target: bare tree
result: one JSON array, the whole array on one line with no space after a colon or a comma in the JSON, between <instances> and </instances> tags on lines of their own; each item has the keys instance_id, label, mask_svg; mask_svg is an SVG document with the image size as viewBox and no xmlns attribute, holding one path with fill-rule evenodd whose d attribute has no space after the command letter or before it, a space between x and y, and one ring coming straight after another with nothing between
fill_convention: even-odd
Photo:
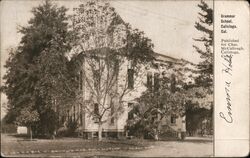
<instances>
[{"instance_id":1,"label":"bare tree","mask_svg":"<svg viewBox=\"0 0 250 158\"><path fill-rule=\"evenodd\" d=\"M137 30L132 30L129 24L126 24L109 4L98 1L91 1L80 5L79 8L75 8L75 13L72 17L72 27L75 32L74 48L72 50L70 55L78 54L76 58L79 58L79 52L82 56L79 66L80 84L80 90L77 96L76 104L80 105L88 116L93 118L98 125L98 132L99 140L102 140L102 125L106 122L118 117L124 110L124 99L128 94L138 90L143 84L142 81L142 76L145 75L145 68L144 63L152 59L152 48L153 46L148 38L144 37L144 33Z\"/></svg>"}]
</instances>

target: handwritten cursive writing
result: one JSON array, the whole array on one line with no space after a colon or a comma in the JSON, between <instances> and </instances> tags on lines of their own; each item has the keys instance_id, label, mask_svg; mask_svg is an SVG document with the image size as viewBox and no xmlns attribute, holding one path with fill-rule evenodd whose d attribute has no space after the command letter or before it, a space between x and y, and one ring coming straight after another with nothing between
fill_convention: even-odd
<instances>
[{"instance_id":1,"label":"handwritten cursive writing","mask_svg":"<svg viewBox=\"0 0 250 158\"><path fill-rule=\"evenodd\" d=\"M226 54L220 56L222 57L224 62L222 63L223 67L222 72L224 72L230 75L231 77L232 75L233 68L232 61L233 55L231 54L227 54L225 55Z\"/></svg>"},{"instance_id":2,"label":"handwritten cursive writing","mask_svg":"<svg viewBox=\"0 0 250 158\"><path fill-rule=\"evenodd\" d=\"M230 91L231 82L227 82L226 80L225 85L225 89L226 99L225 97L227 108L227 115L226 115L222 112L219 113L220 117L226 121L227 123L231 123L233 122L232 111L232 102L231 98Z\"/></svg>"},{"instance_id":3,"label":"handwritten cursive writing","mask_svg":"<svg viewBox=\"0 0 250 158\"><path fill-rule=\"evenodd\" d=\"M232 73L233 69L232 71L233 66L232 65L232 61L233 55L231 54L227 54L225 55L226 54L220 56L223 58L223 64L222 62L223 67L222 72L229 74L231 77L232 75Z\"/></svg>"}]
</instances>

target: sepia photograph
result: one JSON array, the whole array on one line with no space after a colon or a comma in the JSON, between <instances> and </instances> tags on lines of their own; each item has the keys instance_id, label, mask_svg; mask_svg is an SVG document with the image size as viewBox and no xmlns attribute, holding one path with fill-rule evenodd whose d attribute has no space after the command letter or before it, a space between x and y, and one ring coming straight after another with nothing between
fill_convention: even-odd
<instances>
[{"instance_id":1,"label":"sepia photograph","mask_svg":"<svg viewBox=\"0 0 250 158\"><path fill-rule=\"evenodd\" d=\"M212 0L74 0L4 0L0 2L1 28L1 123L1 155L5 157L210 157L214 156L214 29L214 12Z\"/></svg>"}]
</instances>

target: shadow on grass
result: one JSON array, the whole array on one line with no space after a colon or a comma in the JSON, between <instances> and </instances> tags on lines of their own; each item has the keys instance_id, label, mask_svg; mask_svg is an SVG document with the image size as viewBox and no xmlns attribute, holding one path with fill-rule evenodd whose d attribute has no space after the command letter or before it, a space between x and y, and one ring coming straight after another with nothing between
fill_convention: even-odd
<instances>
[{"instance_id":1,"label":"shadow on grass","mask_svg":"<svg viewBox=\"0 0 250 158\"><path fill-rule=\"evenodd\" d=\"M32 139L19 139L21 140L17 140L17 142L27 141L28 142L33 142L34 140L34 142L38 140L34 139L30 140Z\"/></svg>"},{"instance_id":2,"label":"shadow on grass","mask_svg":"<svg viewBox=\"0 0 250 158\"><path fill-rule=\"evenodd\" d=\"M47 139L45 138L35 136L34 135L32 139L30 139L30 135L26 134L9 134L7 135L18 139L16 140L18 141L36 141L40 139Z\"/></svg>"},{"instance_id":3,"label":"shadow on grass","mask_svg":"<svg viewBox=\"0 0 250 158\"><path fill-rule=\"evenodd\" d=\"M182 140L177 138L163 138L158 141L167 142L183 142L198 143L209 143L214 141L211 139L201 139L203 138L199 139L186 139ZM155 142L157 142L156 140Z\"/></svg>"},{"instance_id":4,"label":"shadow on grass","mask_svg":"<svg viewBox=\"0 0 250 158\"><path fill-rule=\"evenodd\" d=\"M85 158L126 158L128 157L120 156L114 156L100 155L96 155L94 156L90 156Z\"/></svg>"},{"instance_id":5,"label":"shadow on grass","mask_svg":"<svg viewBox=\"0 0 250 158\"><path fill-rule=\"evenodd\" d=\"M29 138L31 137L27 134L8 134L8 136L12 136L18 138Z\"/></svg>"},{"instance_id":6,"label":"shadow on grass","mask_svg":"<svg viewBox=\"0 0 250 158\"><path fill-rule=\"evenodd\" d=\"M189 142L193 143L191 142L196 143L204 143L213 142L212 138L211 140L204 140L200 139L202 140L196 139L187 139L181 140L177 139L175 140L162 140L165 141L169 141L173 142L171 141L182 142Z\"/></svg>"},{"instance_id":7,"label":"shadow on grass","mask_svg":"<svg viewBox=\"0 0 250 158\"><path fill-rule=\"evenodd\" d=\"M194 139L189 139L191 140L187 139L189 140L179 140L182 142L187 142L200 143L204 143L213 142L213 140L212 139L206 140L202 140L196 139L198 140Z\"/></svg>"},{"instance_id":8,"label":"shadow on grass","mask_svg":"<svg viewBox=\"0 0 250 158\"><path fill-rule=\"evenodd\" d=\"M136 147L140 146L138 147L144 147L145 145L144 144L140 144L137 142L133 142L135 141L131 142L131 141L119 140L113 141L115 140L106 140L107 143L114 144L122 144L131 146Z\"/></svg>"}]
</instances>

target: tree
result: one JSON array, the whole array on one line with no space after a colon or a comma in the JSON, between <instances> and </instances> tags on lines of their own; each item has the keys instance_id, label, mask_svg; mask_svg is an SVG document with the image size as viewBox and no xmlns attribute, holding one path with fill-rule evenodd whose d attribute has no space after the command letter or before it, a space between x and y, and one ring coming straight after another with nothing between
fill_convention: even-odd
<instances>
[{"instance_id":1,"label":"tree","mask_svg":"<svg viewBox=\"0 0 250 158\"><path fill-rule=\"evenodd\" d=\"M169 76L158 79L161 86L158 87L157 90L148 89L143 95L139 97L137 103L130 112L131 117L128 121L128 125L130 129L134 130L134 132L140 135L141 134L149 133L155 140L158 140L160 132L159 127L161 122L163 118L167 116L174 115L177 117L182 117L185 113L185 101L186 97L185 94L184 89L177 88L177 84L176 77L173 75Z\"/></svg>"},{"instance_id":2,"label":"tree","mask_svg":"<svg viewBox=\"0 0 250 158\"><path fill-rule=\"evenodd\" d=\"M152 48L153 46L150 39L144 36L144 33L136 29L132 29L129 24L126 24L116 12L114 8L109 5L109 3L104 3L100 1L89 1L86 3L79 5L79 8L75 8L75 13L72 17L72 23L73 29L76 33L74 46L71 53L77 58L81 57L78 54L82 55L82 59L79 63L80 78L84 78L84 83L80 84L82 86L90 93L88 98L83 98L81 87L77 96L76 103L78 106L80 104L88 115L93 118L98 125L98 132L99 140L102 140L102 125L106 122L118 117L124 110L124 97L131 92L136 90L136 81L140 79L142 74L142 64L152 59ZM129 70L127 70L127 63L131 66Z\"/></svg>"},{"instance_id":3,"label":"tree","mask_svg":"<svg viewBox=\"0 0 250 158\"><path fill-rule=\"evenodd\" d=\"M191 105L199 105L196 108L192 107L188 107L186 113L189 120L189 116L191 117L192 113L196 113L200 116L195 117L197 120L194 119L190 120L194 122L187 124L187 129L193 128L192 124L197 124L197 122L201 122L206 117L202 116L204 113L197 113L199 111L206 111L210 117L210 120L212 120L213 92L213 36L213 9L209 7L209 5L203 0L201 0L198 6L200 8L199 17L198 15L199 20L195 24L195 28L202 34L200 38L193 39L197 42L196 46L192 46L195 48L196 52L200 54L201 62L197 65L198 71L198 75L195 79L194 85L189 85L187 92L191 100L192 97Z\"/></svg>"},{"instance_id":4,"label":"tree","mask_svg":"<svg viewBox=\"0 0 250 158\"><path fill-rule=\"evenodd\" d=\"M213 92L210 88L201 86L193 85L189 85L192 87L184 87L186 88L187 100L186 98L187 103L186 110L185 115L186 113L186 126L187 132L191 135L192 135L199 130L201 130L205 131L210 134L213 128L212 123L213 102ZM204 128L206 129L202 129L202 122L207 120L206 124L209 124Z\"/></svg>"},{"instance_id":5,"label":"tree","mask_svg":"<svg viewBox=\"0 0 250 158\"><path fill-rule=\"evenodd\" d=\"M202 134L200 135L207 134L211 134L213 124L212 123L212 111L213 110L202 107L199 107L199 105L193 103L187 102L188 105L186 109L186 129L189 136L194 136L194 134ZM197 132L201 132L202 133L197 133ZM204 123L202 122L207 121ZM199 130L201 131L198 131Z\"/></svg>"},{"instance_id":6,"label":"tree","mask_svg":"<svg viewBox=\"0 0 250 158\"><path fill-rule=\"evenodd\" d=\"M27 107L21 110L20 114L16 119L16 121L15 121L17 125L25 126L29 127L30 131L30 138L32 141L32 127L38 120L39 122L39 115L37 111L36 110L32 110L29 105L28 107L27 105Z\"/></svg>"},{"instance_id":7,"label":"tree","mask_svg":"<svg viewBox=\"0 0 250 158\"><path fill-rule=\"evenodd\" d=\"M71 78L67 64L68 62L65 53L70 50L70 33L68 30L67 18L66 13L67 9L64 7L58 7L50 2L51 1L47 0L43 4L31 9L34 17L29 20L29 25L26 27L20 27L19 32L24 34L18 47L10 51L10 56L5 66L7 70L7 74L4 76L5 82L4 90L8 98L9 104L11 107L9 113L16 115L12 118L16 118L20 115L23 108L28 108L36 110L39 114L39 121L37 124L39 129L35 130L44 134L52 130L47 130L53 125L54 121L50 120L46 116L48 111L54 110L59 113L58 109L64 109L57 106L66 106L69 102L70 95L73 94L66 85L73 84Z\"/></svg>"},{"instance_id":8,"label":"tree","mask_svg":"<svg viewBox=\"0 0 250 158\"><path fill-rule=\"evenodd\" d=\"M199 38L194 39L197 43L198 44L193 46L195 49L197 53L199 53L202 60L198 65L198 68L201 74L196 78L197 84L202 84L202 86L211 87L213 83L213 33L213 27L212 29L213 21L213 11L204 0L201 0L200 4L198 4L198 6L201 10L202 11L198 13L199 15L199 21L195 23L195 28L201 33L203 33L203 36Z\"/></svg>"}]
</instances>

